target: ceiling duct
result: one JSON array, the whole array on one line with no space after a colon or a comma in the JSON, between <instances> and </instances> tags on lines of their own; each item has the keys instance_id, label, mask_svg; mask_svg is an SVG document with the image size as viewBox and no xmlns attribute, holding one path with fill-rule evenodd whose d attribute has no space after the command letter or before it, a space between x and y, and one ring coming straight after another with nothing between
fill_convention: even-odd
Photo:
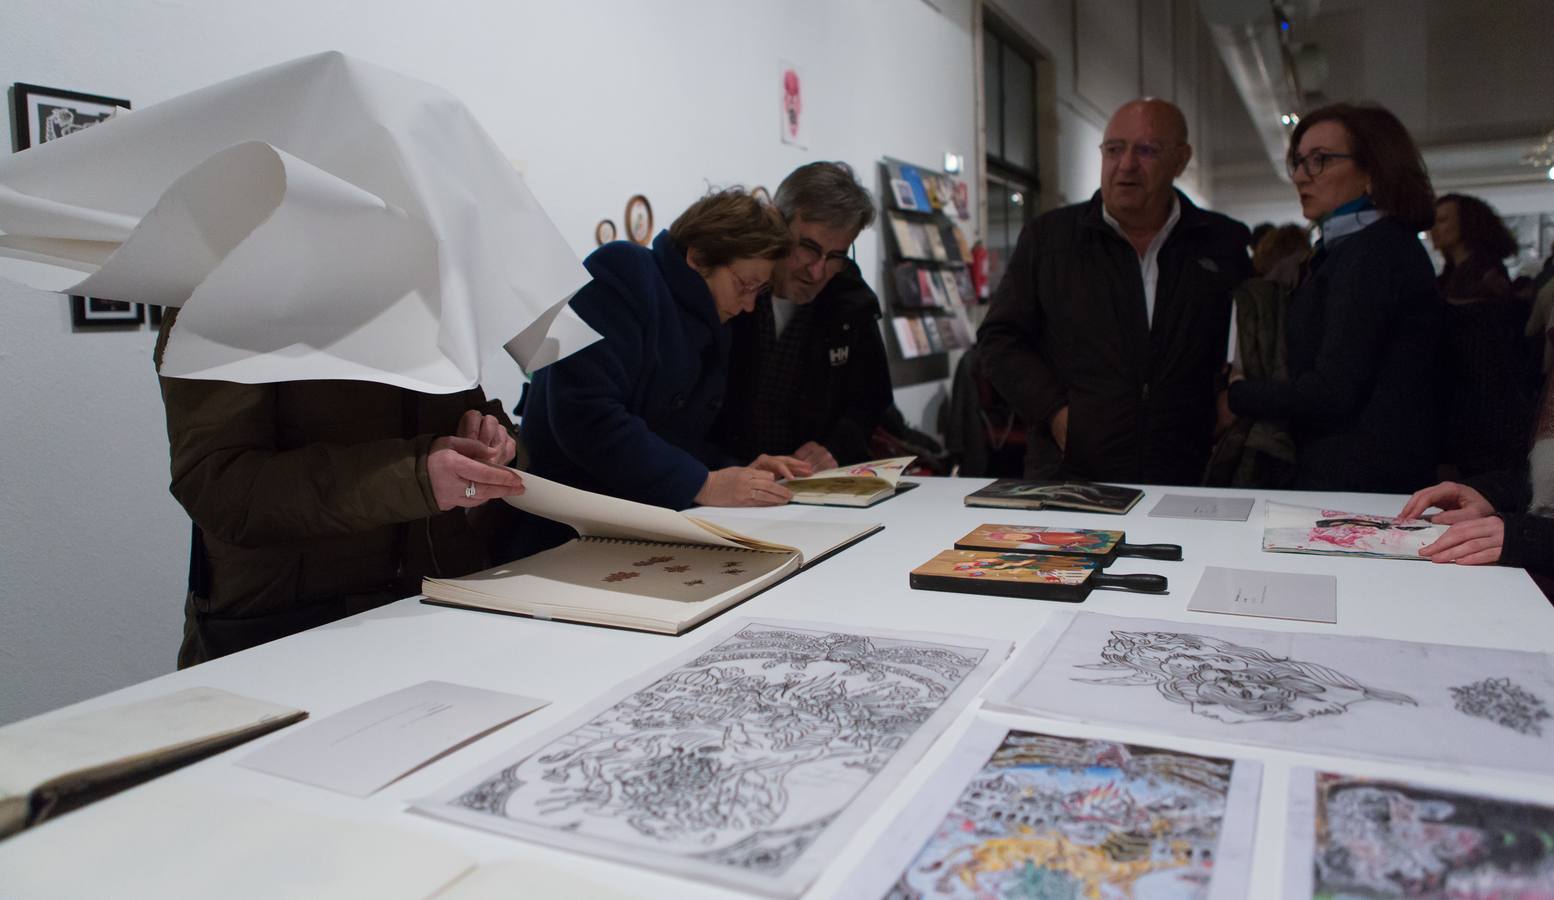
<instances>
[{"instance_id":1,"label":"ceiling duct","mask_svg":"<svg viewBox=\"0 0 1554 900\"><path fill-rule=\"evenodd\" d=\"M1326 66L1317 47L1296 47L1292 34L1295 22L1308 20L1315 12L1320 0L1299 0L1275 3L1268 0L1199 0L1201 14L1229 75L1247 109L1260 140L1278 176L1287 178L1284 161L1289 133L1303 111L1306 92L1319 89L1319 84L1302 84L1302 78L1325 77Z\"/></svg>"}]
</instances>

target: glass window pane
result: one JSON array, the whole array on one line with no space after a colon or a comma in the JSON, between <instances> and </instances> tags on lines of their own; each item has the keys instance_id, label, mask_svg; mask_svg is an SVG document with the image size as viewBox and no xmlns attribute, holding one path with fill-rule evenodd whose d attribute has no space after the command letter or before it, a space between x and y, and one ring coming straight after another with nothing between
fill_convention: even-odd
<instances>
[{"instance_id":1,"label":"glass window pane","mask_svg":"<svg viewBox=\"0 0 1554 900\"><path fill-rule=\"evenodd\" d=\"M1003 85L1003 119L1002 136L1003 158L1012 164L1034 171L1036 167L1034 140L1034 70L1031 62L1014 52L1006 51L1002 55Z\"/></svg>"},{"instance_id":2,"label":"glass window pane","mask_svg":"<svg viewBox=\"0 0 1554 900\"><path fill-rule=\"evenodd\" d=\"M988 233L986 243L989 258L988 267L989 285L995 289L1001 280L1009 257L1013 251L1022 228L1033 212L1035 201L1031 187L1022 180L990 171L988 178Z\"/></svg>"},{"instance_id":3,"label":"glass window pane","mask_svg":"<svg viewBox=\"0 0 1554 900\"><path fill-rule=\"evenodd\" d=\"M1001 43L995 34L984 31L984 107L985 113L987 154L1002 157L1003 143L1002 116L1001 112L1003 93L1001 86L1001 67L999 61Z\"/></svg>"}]
</instances>

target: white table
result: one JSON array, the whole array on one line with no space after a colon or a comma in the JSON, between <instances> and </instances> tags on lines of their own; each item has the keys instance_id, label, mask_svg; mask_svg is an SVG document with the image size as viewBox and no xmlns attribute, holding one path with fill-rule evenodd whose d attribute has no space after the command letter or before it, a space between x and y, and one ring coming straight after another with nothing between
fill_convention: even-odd
<instances>
[{"instance_id":1,"label":"white table","mask_svg":"<svg viewBox=\"0 0 1554 900\"><path fill-rule=\"evenodd\" d=\"M764 510L718 510L719 516L803 517L886 523L885 530L679 638L441 608L408 600L213 662L161 677L48 714L58 716L204 684L309 710L317 718L424 679L438 679L551 699L553 704L413 774L366 800L356 800L241 768L233 763L270 736L166 776L345 819L390 823L456 846L483 862L535 859L618 885L633 895L682 898L736 896L730 892L404 813L408 801L428 794L553 724L623 680L681 651L735 617L755 616L1004 638L1023 644L1055 610L1073 609L1183 621L1545 651L1554 648L1554 609L1520 569L1261 553L1262 501L1245 523L1149 518L1146 514L1166 492L1250 496L1247 491L1153 487L1127 516L966 508L961 499L987 480L925 478L921 487L868 510L798 507ZM1098 590L1081 606L1009 598L910 590L908 572L984 521L1125 529L1134 543L1170 542L1184 545L1184 562L1119 559L1109 572L1155 572L1171 579L1165 597ZM1172 738L1168 744L1177 749L1257 760L1265 765L1253 873L1257 896L1275 896L1283 864L1285 790L1290 766L1328 766L1366 776L1413 777L1554 803L1554 783L1259 748L1212 741ZM1334 574L1339 579L1337 626L1193 613L1185 608L1206 565ZM857 860L913 790L934 768L978 710L967 709L805 896L832 897ZM1402 496L1262 492L1285 503L1391 514L1402 508ZM1151 736L1136 729L1078 725L1034 718L996 715L997 720L1051 732L1150 743ZM70 815L110 815L109 801ZM104 874L103 896L113 895L111 873Z\"/></svg>"}]
</instances>

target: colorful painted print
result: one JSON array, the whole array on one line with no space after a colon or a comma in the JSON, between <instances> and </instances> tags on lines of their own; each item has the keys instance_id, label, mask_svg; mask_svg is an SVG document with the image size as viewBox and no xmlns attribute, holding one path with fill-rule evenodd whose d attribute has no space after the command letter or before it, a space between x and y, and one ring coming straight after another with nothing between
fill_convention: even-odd
<instances>
[{"instance_id":1,"label":"colorful painted print","mask_svg":"<svg viewBox=\"0 0 1554 900\"><path fill-rule=\"evenodd\" d=\"M1215 895L1232 896L1250 858L1250 833L1255 814L1257 765L1132 744L1011 730L983 721L975 724L937 775L881 842L882 848L850 887L858 896L876 896L882 876L892 880L883 897L893 900L929 898L1208 898L1217 878L1225 878ZM901 850L884 850L889 843L919 848L903 866ZM923 829L933 821L938 823L924 841Z\"/></svg>"},{"instance_id":2,"label":"colorful painted print","mask_svg":"<svg viewBox=\"0 0 1554 900\"><path fill-rule=\"evenodd\" d=\"M1311 815L1291 824L1292 834L1312 845L1304 865L1292 857L1289 866L1299 869L1292 878L1310 878L1311 889L1286 894L1322 898L1377 897L1508 898L1527 900L1554 898L1554 807L1440 790L1409 782L1377 781L1324 772L1298 779L1292 774L1292 792L1304 785L1315 794L1309 799L1292 796L1292 810L1311 809Z\"/></svg>"},{"instance_id":3,"label":"colorful painted print","mask_svg":"<svg viewBox=\"0 0 1554 900\"><path fill-rule=\"evenodd\" d=\"M1082 529L1045 529L1040 527L997 524L983 524L956 543L975 549L998 550L1013 550L1055 553L1103 555L1110 552L1122 539L1124 532L1108 530Z\"/></svg>"},{"instance_id":4,"label":"colorful painted print","mask_svg":"<svg viewBox=\"0 0 1554 900\"><path fill-rule=\"evenodd\" d=\"M913 571L919 575L993 580L1025 584L1046 584L1079 585L1096 569L1096 563L1089 559L966 550L946 550Z\"/></svg>"},{"instance_id":5,"label":"colorful painted print","mask_svg":"<svg viewBox=\"0 0 1554 900\"><path fill-rule=\"evenodd\" d=\"M1423 560L1418 551L1437 539L1447 526L1434 524L1422 519L1401 521L1387 516L1348 513L1343 511L1300 507L1268 502L1265 508L1264 551L1343 555L1356 555L1385 558Z\"/></svg>"}]
</instances>

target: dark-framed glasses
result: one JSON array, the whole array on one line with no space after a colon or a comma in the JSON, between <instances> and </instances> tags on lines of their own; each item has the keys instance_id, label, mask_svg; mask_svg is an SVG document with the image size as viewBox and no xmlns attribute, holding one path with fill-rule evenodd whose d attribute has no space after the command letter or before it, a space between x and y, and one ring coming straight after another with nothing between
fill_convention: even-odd
<instances>
[{"instance_id":1,"label":"dark-framed glasses","mask_svg":"<svg viewBox=\"0 0 1554 900\"><path fill-rule=\"evenodd\" d=\"M807 238L799 240L793 252L799 263L807 269L823 259L826 271L833 274L840 271L850 258L851 248L847 251L833 251L828 253L817 243Z\"/></svg>"},{"instance_id":2,"label":"dark-framed glasses","mask_svg":"<svg viewBox=\"0 0 1554 900\"><path fill-rule=\"evenodd\" d=\"M1166 153L1175 148L1178 144L1164 144L1156 142L1138 142L1132 143L1118 139L1103 141L1099 147L1104 158L1110 160L1120 160L1128 151L1130 147L1139 159L1146 162L1152 162L1158 160Z\"/></svg>"},{"instance_id":3,"label":"dark-framed glasses","mask_svg":"<svg viewBox=\"0 0 1554 900\"><path fill-rule=\"evenodd\" d=\"M1330 160L1341 159L1354 160L1354 154L1329 152L1321 150L1317 150L1303 156L1298 154L1290 158L1288 162L1288 173L1293 178L1298 170L1304 170L1308 178L1314 178L1320 175Z\"/></svg>"}]
</instances>

